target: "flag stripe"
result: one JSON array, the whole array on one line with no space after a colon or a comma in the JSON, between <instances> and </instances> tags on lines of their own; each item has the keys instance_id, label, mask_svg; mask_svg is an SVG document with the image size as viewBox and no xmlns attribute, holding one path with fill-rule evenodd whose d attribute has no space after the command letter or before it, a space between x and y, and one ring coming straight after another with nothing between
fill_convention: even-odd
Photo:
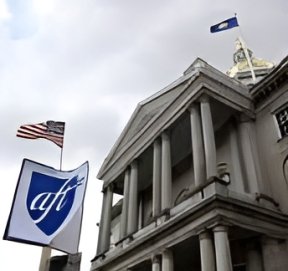
<instances>
[{"instance_id":1,"label":"flag stripe","mask_svg":"<svg viewBox=\"0 0 288 271\"><path fill-rule=\"evenodd\" d=\"M56 144L58 146L62 148L63 147L64 133L65 123L61 122L47 121L46 123L32 124L25 125L21 125L17 132L16 136L28 139L36 139L41 138L49 140Z\"/></svg>"},{"instance_id":2,"label":"flag stripe","mask_svg":"<svg viewBox=\"0 0 288 271\"><path fill-rule=\"evenodd\" d=\"M63 140L59 139L58 140L54 138L51 138L47 136L35 136L27 134L18 134L17 136L22 138L29 139L37 139L41 138L46 139L51 141L60 147L64 146L63 145Z\"/></svg>"},{"instance_id":3,"label":"flag stripe","mask_svg":"<svg viewBox=\"0 0 288 271\"><path fill-rule=\"evenodd\" d=\"M17 136L19 137L31 139L37 139L37 137L29 134L23 133L18 133Z\"/></svg>"},{"instance_id":4,"label":"flag stripe","mask_svg":"<svg viewBox=\"0 0 288 271\"><path fill-rule=\"evenodd\" d=\"M17 137L20 137L30 139L35 139L42 138L50 140L54 142L55 144L60 145L63 143L63 137L61 138L55 137L48 134L37 134L29 132L19 132L18 130Z\"/></svg>"},{"instance_id":5,"label":"flag stripe","mask_svg":"<svg viewBox=\"0 0 288 271\"><path fill-rule=\"evenodd\" d=\"M35 138L40 137L46 137L50 139L62 141L63 139L63 137L59 137L51 135L50 135L47 133L39 133L32 131L27 130L27 131L24 130L20 131L18 130L17 136L22 134L27 135L29 135L35 137Z\"/></svg>"},{"instance_id":6,"label":"flag stripe","mask_svg":"<svg viewBox=\"0 0 288 271\"><path fill-rule=\"evenodd\" d=\"M30 127L26 126L28 127L22 127L22 129L19 129L18 132L23 132L30 133L37 136L39 135L40 136L50 136L54 138L63 138L63 135L57 135L48 133L47 130L42 129L38 129L31 126L32 127L28 126Z\"/></svg>"}]
</instances>

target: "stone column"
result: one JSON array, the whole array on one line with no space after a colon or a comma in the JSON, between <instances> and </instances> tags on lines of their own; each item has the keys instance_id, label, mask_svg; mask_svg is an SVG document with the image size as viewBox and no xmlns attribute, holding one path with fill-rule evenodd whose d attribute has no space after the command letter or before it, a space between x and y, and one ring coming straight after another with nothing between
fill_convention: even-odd
<instances>
[{"instance_id":1,"label":"stone column","mask_svg":"<svg viewBox=\"0 0 288 271\"><path fill-rule=\"evenodd\" d=\"M160 257L157 255L153 255L152 260L152 271L161 271L160 266Z\"/></svg>"},{"instance_id":2,"label":"stone column","mask_svg":"<svg viewBox=\"0 0 288 271\"><path fill-rule=\"evenodd\" d=\"M234 177L232 181L232 186L236 188L234 189L238 192L244 192L245 190L244 181L241 163L240 156L239 144L237 135L237 131L236 127L232 122L229 127L230 131L230 146L231 160L231 164L233 171L233 173L232 177Z\"/></svg>"},{"instance_id":3,"label":"stone column","mask_svg":"<svg viewBox=\"0 0 288 271\"><path fill-rule=\"evenodd\" d=\"M134 160L131 164L130 182L129 197L128 219L127 232L127 234L131 234L137 231L138 227L138 164L136 160Z\"/></svg>"},{"instance_id":4,"label":"stone column","mask_svg":"<svg viewBox=\"0 0 288 271\"><path fill-rule=\"evenodd\" d=\"M152 204L153 204L152 210L153 214L153 217L157 217L160 213L161 209L161 147L159 138L154 141L153 150L153 196L153 200Z\"/></svg>"},{"instance_id":5,"label":"stone column","mask_svg":"<svg viewBox=\"0 0 288 271\"><path fill-rule=\"evenodd\" d=\"M216 270L215 261L215 255L213 241L211 234L208 232L206 231L199 234L200 247L201 261L201 271L214 271Z\"/></svg>"},{"instance_id":6,"label":"stone column","mask_svg":"<svg viewBox=\"0 0 288 271\"><path fill-rule=\"evenodd\" d=\"M263 265L261 252L261 248L257 246L258 245L254 242L247 244L246 253L246 271L263 271Z\"/></svg>"},{"instance_id":7,"label":"stone column","mask_svg":"<svg viewBox=\"0 0 288 271\"><path fill-rule=\"evenodd\" d=\"M194 179L195 185L196 187L204 183L206 179L204 149L203 140L201 122L200 112L198 104L192 104L190 111L191 132L192 142L192 150L194 174Z\"/></svg>"},{"instance_id":8,"label":"stone column","mask_svg":"<svg viewBox=\"0 0 288 271\"><path fill-rule=\"evenodd\" d=\"M170 208L172 204L172 178L171 153L170 138L167 132L163 132L161 136L162 138L162 157L161 186L161 210L170 209Z\"/></svg>"},{"instance_id":9,"label":"stone column","mask_svg":"<svg viewBox=\"0 0 288 271\"><path fill-rule=\"evenodd\" d=\"M228 227L219 225L220 226L217 226L213 229L214 233L215 250L216 258L216 263L217 271L231 271L233 270L231 257L229 241L228 236Z\"/></svg>"},{"instance_id":10,"label":"stone column","mask_svg":"<svg viewBox=\"0 0 288 271\"><path fill-rule=\"evenodd\" d=\"M112 204L113 198L113 192L112 185L109 185L103 192L103 199L101 215L101 219L99 229L98 239L97 254L98 255L105 252L105 251L109 250L110 243L111 223Z\"/></svg>"},{"instance_id":11,"label":"stone column","mask_svg":"<svg viewBox=\"0 0 288 271\"><path fill-rule=\"evenodd\" d=\"M173 254L171 250L169 249L167 249L163 251L162 256L162 270L165 271L173 271L174 269Z\"/></svg>"},{"instance_id":12,"label":"stone column","mask_svg":"<svg viewBox=\"0 0 288 271\"><path fill-rule=\"evenodd\" d=\"M127 234L127 227L128 213L129 201L130 175L130 169L127 168L125 172L124 183L123 202L122 207L122 211L120 225L120 239L123 239Z\"/></svg>"},{"instance_id":13,"label":"stone column","mask_svg":"<svg viewBox=\"0 0 288 271\"><path fill-rule=\"evenodd\" d=\"M208 179L217 175L216 158L216 152L215 139L213 125L211 111L210 104L209 100L207 96L203 96L201 99L201 109L202 127L204 143L205 156L206 164L206 178Z\"/></svg>"}]
</instances>

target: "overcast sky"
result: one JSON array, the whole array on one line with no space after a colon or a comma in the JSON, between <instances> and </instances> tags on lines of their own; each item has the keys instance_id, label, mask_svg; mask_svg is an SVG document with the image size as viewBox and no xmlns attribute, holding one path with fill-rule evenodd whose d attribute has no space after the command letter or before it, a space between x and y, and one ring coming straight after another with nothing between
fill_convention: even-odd
<instances>
[{"instance_id":1,"label":"overcast sky","mask_svg":"<svg viewBox=\"0 0 288 271\"><path fill-rule=\"evenodd\" d=\"M147 0L143 1L127 0L0 0L0 117L1 123L0 160L1 183L0 196L0 228L3 235L10 209L23 157L59 168L60 149L53 143L43 140L24 140L16 137L17 128L22 124L43 122L50 119L65 121L66 125L63 159L63 170L72 170L88 159L90 166L90 172L84 208L85 208L80 247L82 254L82 270L89 270L91 259L95 256L98 230L95 224L99 221L102 199L101 188L102 182L96 179L96 175L103 161L138 103L178 78L198 56L225 73L231 66L235 40L240 32L237 28L210 35L210 26L233 16L236 11L241 29L241 33L247 44L254 52L255 56L269 60L277 64L288 54L288 39L287 28L288 0L263 0L259 1L243 0ZM0 240L1 257L0 270L21 270L38 271L41 248L7 241ZM56 250L53 255L59 254Z\"/></svg>"}]
</instances>

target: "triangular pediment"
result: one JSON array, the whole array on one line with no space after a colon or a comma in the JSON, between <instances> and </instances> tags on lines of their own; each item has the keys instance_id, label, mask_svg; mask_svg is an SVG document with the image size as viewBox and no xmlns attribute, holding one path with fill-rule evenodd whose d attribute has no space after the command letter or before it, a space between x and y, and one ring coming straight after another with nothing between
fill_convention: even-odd
<instances>
[{"instance_id":1,"label":"triangular pediment","mask_svg":"<svg viewBox=\"0 0 288 271\"><path fill-rule=\"evenodd\" d=\"M200 74L205 75L206 78L220 78L221 84L226 83L234 86L235 90L241 92L243 86L238 82L231 83L232 79L227 76L208 64L198 57L185 71L181 77L160 91L156 93L147 99L139 103L126 126L105 160L98 174L97 178L102 178L107 170L117 163L122 159L120 162L124 166L125 162L123 158L130 150L135 151L135 146L140 148L140 145L134 142L140 139L147 139L147 132L151 137L151 133L154 133L155 129L153 125L155 125L156 121L161 123L161 119L165 118L164 114L168 113L173 115L173 108L179 103L183 102L183 97L194 95L190 92L197 92L199 88L196 81ZM204 75L198 83L203 85ZM194 87L190 87L193 83Z\"/></svg>"},{"instance_id":2,"label":"triangular pediment","mask_svg":"<svg viewBox=\"0 0 288 271\"><path fill-rule=\"evenodd\" d=\"M139 103L126 126L110 152L103 165L110 160L113 160L113 156L114 158L120 150L124 149L127 144L143 129L151 122L153 122L153 119L160 115L162 111L164 111L180 92L188 78L181 78L181 80L178 80L170 85L159 92L153 95L147 99Z\"/></svg>"}]
</instances>

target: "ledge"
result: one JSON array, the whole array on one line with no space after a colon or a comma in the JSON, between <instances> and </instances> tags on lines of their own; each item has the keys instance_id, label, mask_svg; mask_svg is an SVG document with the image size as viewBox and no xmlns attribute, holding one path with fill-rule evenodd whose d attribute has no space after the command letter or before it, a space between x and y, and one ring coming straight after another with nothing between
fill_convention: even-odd
<instances>
[{"instance_id":1,"label":"ledge","mask_svg":"<svg viewBox=\"0 0 288 271\"><path fill-rule=\"evenodd\" d=\"M288 215L281 213L275 206L271 204L271 208L267 208L259 199L268 198L263 195L247 194L239 193L229 190L226 182L217 178L213 178L199 188L195 189L191 192L191 196L176 206L169 210L170 219L157 224L157 220L153 222L133 235L133 237L125 244L120 245L106 254L106 258L102 257L92 261L91 270L98 270L102 268L107 268L112 271L120 269L128 262L137 260L142 261L163 248L172 246L194 235L198 232L219 222L224 223L226 222L236 226L256 231L262 234L268 234L278 237L288 237ZM168 212L163 212L164 217Z\"/></svg>"}]
</instances>

